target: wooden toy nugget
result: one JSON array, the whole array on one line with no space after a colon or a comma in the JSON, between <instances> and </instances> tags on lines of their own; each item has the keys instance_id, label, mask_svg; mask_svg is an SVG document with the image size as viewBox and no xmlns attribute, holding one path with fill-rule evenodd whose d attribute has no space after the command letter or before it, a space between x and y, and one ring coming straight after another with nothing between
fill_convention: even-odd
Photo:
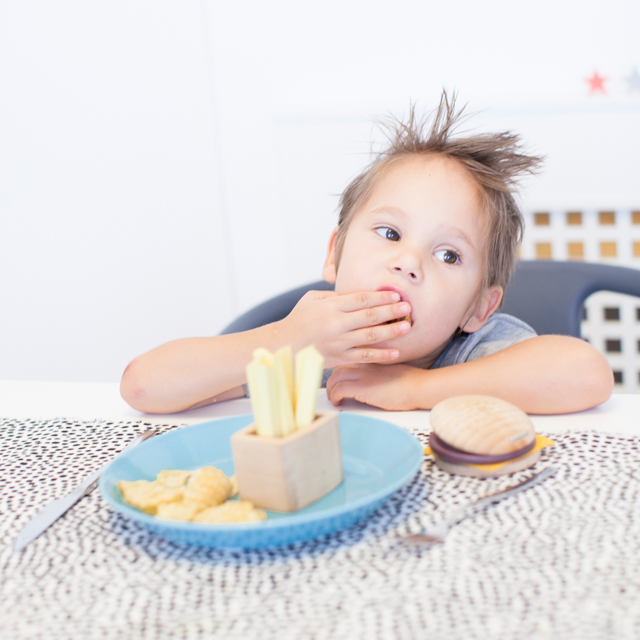
<instances>
[{"instance_id":1,"label":"wooden toy nugget","mask_svg":"<svg viewBox=\"0 0 640 640\"><path fill-rule=\"evenodd\" d=\"M197 514L193 519L194 522L207 523L225 523L254 522L266 519L266 513L261 509L256 509L251 501L228 501L221 505L205 509Z\"/></svg>"},{"instance_id":2,"label":"wooden toy nugget","mask_svg":"<svg viewBox=\"0 0 640 640\"><path fill-rule=\"evenodd\" d=\"M255 509L250 505L229 499L237 495L237 481L235 476L229 477L220 469L210 466L205 466L192 471L166 469L159 472L154 480L119 481L118 486L126 502L148 514L161 518L182 521L214 522L223 523L260 521L266 518L266 514ZM212 513L210 509L223 509Z\"/></svg>"}]
</instances>

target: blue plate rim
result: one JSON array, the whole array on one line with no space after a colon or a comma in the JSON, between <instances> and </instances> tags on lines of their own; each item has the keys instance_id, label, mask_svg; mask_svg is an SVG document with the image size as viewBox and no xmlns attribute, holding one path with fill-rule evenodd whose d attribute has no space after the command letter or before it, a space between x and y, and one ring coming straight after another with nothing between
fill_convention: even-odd
<instances>
[{"instance_id":1,"label":"blue plate rim","mask_svg":"<svg viewBox=\"0 0 640 640\"><path fill-rule=\"evenodd\" d=\"M337 517L376 503L393 494L412 480L419 471L424 460L424 447L410 431L388 421L354 413L340 412L340 415L355 416L382 423L408 436L409 441L413 441L420 455L416 457L416 461L401 478L369 495L346 504L329 508L325 510L306 514L292 513L275 519L252 523L221 524L185 522L166 519L159 519L113 499L106 487L109 470L115 462L138 453L140 448L145 446L145 442L115 458L103 473L99 481L100 493L112 508L124 515L133 519L152 526L176 531L207 532L253 532L264 530L288 529L292 526L301 526L324 520L330 517ZM193 427L202 427L231 419L239 422L243 419L253 420L253 414L249 413L191 424L153 437L155 442L168 437L175 437L175 433ZM347 454L347 458L354 457Z\"/></svg>"}]
</instances>

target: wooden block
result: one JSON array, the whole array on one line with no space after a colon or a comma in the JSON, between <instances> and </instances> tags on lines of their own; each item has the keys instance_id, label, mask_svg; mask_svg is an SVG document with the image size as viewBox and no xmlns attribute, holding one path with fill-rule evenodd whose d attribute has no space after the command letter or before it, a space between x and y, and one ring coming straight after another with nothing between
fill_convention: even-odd
<instances>
[{"instance_id":1,"label":"wooden block","mask_svg":"<svg viewBox=\"0 0 640 640\"><path fill-rule=\"evenodd\" d=\"M230 436L240 499L252 501L256 506L264 509L287 512L297 511L316 501L337 487L344 480L338 411L317 416L311 425L301 428L282 438L270 438L257 435L254 423Z\"/></svg>"}]
</instances>

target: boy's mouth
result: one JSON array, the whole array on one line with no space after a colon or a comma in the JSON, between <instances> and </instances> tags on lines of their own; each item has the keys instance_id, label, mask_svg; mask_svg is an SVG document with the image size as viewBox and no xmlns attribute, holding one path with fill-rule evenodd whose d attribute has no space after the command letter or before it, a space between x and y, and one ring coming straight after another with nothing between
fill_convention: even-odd
<instances>
[{"instance_id":1,"label":"boy's mouth","mask_svg":"<svg viewBox=\"0 0 640 640\"><path fill-rule=\"evenodd\" d=\"M400 295L400 301L407 301L407 294L402 290L396 287L390 286L383 286L379 288L378 287L378 291L394 291ZM386 324L399 323L397 322L408 321L412 326L414 323L411 314L390 320L385 323Z\"/></svg>"},{"instance_id":2,"label":"boy's mouth","mask_svg":"<svg viewBox=\"0 0 640 640\"><path fill-rule=\"evenodd\" d=\"M387 321L385 324L389 324L396 323L404 321L408 321L412 326L413 324L413 320L411 315L410 314L405 316Z\"/></svg>"}]
</instances>

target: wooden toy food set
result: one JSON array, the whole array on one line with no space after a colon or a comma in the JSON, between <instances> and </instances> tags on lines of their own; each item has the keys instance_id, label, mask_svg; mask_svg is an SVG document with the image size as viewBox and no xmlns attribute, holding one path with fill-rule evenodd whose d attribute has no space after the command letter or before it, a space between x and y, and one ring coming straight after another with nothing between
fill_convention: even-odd
<instances>
[{"instance_id":1,"label":"wooden toy food set","mask_svg":"<svg viewBox=\"0 0 640 640\"><path fill-rule=\"evenodd\" d=\"M231 443L240 499L251 501L259 508L287 512L297 511L316 501L337 487L343 480L343 472L338 411L316 416L316 401L322 378L324 359L314 347L310 346L297 353L294 377L291 347L285 347L272 354L265 349L255 350L253 360L247 367L248 388L256 421L232 435Z\"/></svg>"},{"instance_id":2,"label":"wooden toy food set","mask_svg":"<svg viewBox=\"0 0 640 640\"><path fill-rule=\"evenodd\" d=\"M431 432L426 453L433 455L439 468L453 474L477 477L493 477L509 474L530 467L538 461L542 449L553 444L552 440L536 434L530 418L517 407L501 399L480 395L463 395L449 398L437 404L430 413Z\"/></svg>"}]
</instances>

